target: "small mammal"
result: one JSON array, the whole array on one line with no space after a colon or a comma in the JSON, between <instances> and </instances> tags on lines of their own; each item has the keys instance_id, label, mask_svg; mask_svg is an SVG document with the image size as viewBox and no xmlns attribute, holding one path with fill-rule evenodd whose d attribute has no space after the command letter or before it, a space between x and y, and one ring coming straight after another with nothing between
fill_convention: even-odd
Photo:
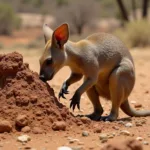
<instances>
[{"instance_id":1,"label":"small mammal","mask_svg":"<svg viewBox=\"0 0 150 150\"><path fill-rule=\"evenodd\" d=\"M57 28L53 31L45 23L43 26L44 35L45 39L45 50L43 54L40 59L40 79L44 81L51 80L58 71L64 66L69 66L71 70L71 74L69 78L64 82L59 94L59 97L65 98L63 94L68 94L68 87L72 84L78 81L83 77L84 77L83 83L75 92L71 100L70 107L74 110L76 106L80 109L80 98L83 93L86 92L88 97L91 101L93 105L94 112L86 116L93 120L115 121L118 117L119 107L128 115L137 117L144 116L150 116L150 111L136 111L129 106L128 98L134 86L135 82L135 72L134 63L132 57L130 53L123 43L116 37L110 34L103 33L99 33L93 34L84 39L77 42L72 42L68 40L69 36L69 29L68 24L64 23ZM101 116L103 113L103 109L101 105L99 97L103 97L107 99L111 100L112 104L111 110L109 116Z\"/></svg>"}]
</instances>

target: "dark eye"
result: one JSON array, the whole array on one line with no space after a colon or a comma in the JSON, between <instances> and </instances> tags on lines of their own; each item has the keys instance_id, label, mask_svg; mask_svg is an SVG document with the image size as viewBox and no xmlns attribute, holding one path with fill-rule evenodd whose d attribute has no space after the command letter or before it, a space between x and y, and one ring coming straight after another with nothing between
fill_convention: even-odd
<instances>
[{"instance_id":1,"label":"dark eye","mask_svg":"<svg viewBox=\"0 0 150 150\"><path fill-rule=\"evenodd\" d=\"M51 65L53 61L52 62L52 58L48 58L46 61L46 65Z\"/></svg>"}]
</instances>

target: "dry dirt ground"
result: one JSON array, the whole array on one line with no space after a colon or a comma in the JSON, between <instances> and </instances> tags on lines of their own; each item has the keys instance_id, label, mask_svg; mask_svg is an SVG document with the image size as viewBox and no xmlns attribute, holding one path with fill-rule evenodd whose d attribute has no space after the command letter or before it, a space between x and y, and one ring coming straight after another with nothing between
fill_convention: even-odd
<instances>
[{"instance_id":1,"label":"dry dirt ground","mask_svg":"<svg viewBox=\"0 0 150 150\"><path fill-rule=\"evenodd\" d=\"M0 134L0 150L9 150L28 149L32 148L38 150L56 150L60 146L66 145L66 146L89 150L91 149L98 150L110 141L115 139L120 141L121 140L132 138L136 139L138 137L142 137L144 140L139 142L141 142L145 150L150 150L150 117L140 118L130 118L120 110L118 121L112 123L106 122L94 122L101 127L101 133L111 134L113 133L116 135L111 139L109 139L106 143L102 143L99 138L100 133L94 133L94 130L87 126L74 128L70 131L53 131L46 134L27 134L31 137L31 141L26 144L20 143L16 140L18 136L24 133L17 133L13 134L9 133ZM131 106L133 107L137 104L141 104L140 110L145 109L150 110L150 85L149 81L150 77L150 48L145 49L135 49L131 50L131 52L135 62L136 72L136 83L132 93L129 98ZM42 49L19 49L15 49L24 56L24 62L28 62L30 66L31 70L39 72L39 58L42 53ZM69 68L65 67L59 71L52 81L48 82L54 90L56 95L57 96L61 86L63 82L69 76L70 72ZM87 114L92 112L92 106L86 95L87 94L83 94L81 101L81 111L75 110L74 114ZM70 94L66 96L68 98L59 100L68 107L70 103L69 99L70 99L75 91L80 85L82 83L82 79L81 81L73 85L69 88ZM105 111L104 114L108 114L110 110L111 104L110 102L103 99L101 99L103 107ZM13 51L8 48L0 49L0 53L7 53ZM1 37L2 41L9 45L9 40L13 43L12 38L11 40L4 37ZM129 136L119 134L122 130L126 130L130 132ZM74 143L69 143L69 138L79 139L79 143L78 141L72 142ZM83 137L82 134L83 131L88 131L89 135L87 137ZM123 125L129 122L132 123L133 127L127 127ZM149 142L149 145L144 145L142 141L146 141ZM26 43L26 39L19 39L25 43ZM140 121L140 127L138 125Z\"/></svg>"}]
</instances>

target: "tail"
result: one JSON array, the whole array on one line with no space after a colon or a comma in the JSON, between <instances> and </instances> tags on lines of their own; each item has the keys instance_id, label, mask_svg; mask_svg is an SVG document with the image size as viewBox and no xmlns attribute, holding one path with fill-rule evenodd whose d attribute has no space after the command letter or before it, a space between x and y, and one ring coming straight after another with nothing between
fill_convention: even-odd
<instances>
[{"instance_id":1,"label":"tail","mask_svg":"<svg viewBox=\"0 0 150 150\"><path fill-rule=\"evenodd\" d=\"M132 108L129 104L128 100L127 100L121 104L121 108L123 111L123 112L132 117L134 116L135 117L141 117L150 116L150 111L145 110L141 111L137 111Z\"/></svg>"}]
</instances>

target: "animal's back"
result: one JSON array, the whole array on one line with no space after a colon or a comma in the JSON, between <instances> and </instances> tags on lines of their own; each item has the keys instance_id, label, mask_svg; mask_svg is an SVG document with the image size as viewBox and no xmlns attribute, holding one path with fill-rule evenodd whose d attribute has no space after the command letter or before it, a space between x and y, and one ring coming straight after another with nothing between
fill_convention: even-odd
<instances>
[{"instance_id":1,"label":"animal's back","mask_svg":"<svg viewBox=\"0 0 150 150\"><path fill-rule=\"evenodd\" d=\"M131 63L134 70L134 66L132 57L130 53L122 41L116 37L110 34L104 33L97 33L99 34L94 34L86 38L92 44L94 48L93 49L95 53L95 58L96 56L99 64L99 80L96 85L96 88L101 96L105 97L109 99L110 98L109 87L109 78L114 69L118 67L121 63L127 60L131 62L130 64L129 62L129 66Z\"/></svg>"}]
</instances>

